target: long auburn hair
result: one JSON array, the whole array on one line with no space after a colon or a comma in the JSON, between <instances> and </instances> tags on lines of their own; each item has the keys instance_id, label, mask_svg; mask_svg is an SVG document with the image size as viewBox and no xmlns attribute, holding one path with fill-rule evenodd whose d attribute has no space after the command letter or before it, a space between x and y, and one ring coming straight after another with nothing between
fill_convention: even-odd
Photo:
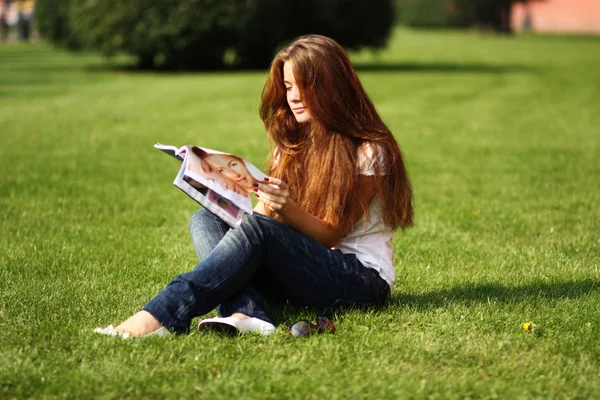
<instances>
[{"instance_id":1,"label":"long auburn hair","mask_svg":"<svg viewBox=\"0 0 600 400\"><path fill-rule=\"evenodd\" d=\"M383 122L365 91L344 49L332 39L319 35L307 35L296 39L278 53L273 60L262 94L260 114L272 143L273 148L269 162L269 174L288 183L290 188L290 198L305 210L331 224L338 226L347 221L354 205L359 204L360 185L357 173L357 152L360 146L369 144L375 152L375 176L377 195L380 201L384 223L393 229L413 225L413 198L411 185L398 144L388 128ZM283 76L283 67L286 62L291 62L303 105L313 117L307 123L298 123L288 105ZM367 217L369 204L360 204ZM383 155L381 164L377 153Z\"/></svg>"}]
</instances>

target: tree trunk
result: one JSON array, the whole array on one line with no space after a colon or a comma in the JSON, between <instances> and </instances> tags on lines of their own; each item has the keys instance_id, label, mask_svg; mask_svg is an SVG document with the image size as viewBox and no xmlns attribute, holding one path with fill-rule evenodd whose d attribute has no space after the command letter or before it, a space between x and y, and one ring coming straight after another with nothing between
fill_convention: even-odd
<instances>
[{"instance_id":1,"label":"tree trunk","mask_svg":"<svg viewBox=\"0 0 600 400\"><path fill-rule=\"evenodd\" d=\"M511 21L512 5L516 0L492 0L486 1L476 0L472 0L475 22L478 28L481 29L485 27L493 29L497 34L512 34Z\"/></svg>"},{"instance_id":2,"label":"tree trunk","mask_svg":"<svg viewBox=\"0 0 600 400\"><path fill-rule=\"evenodd\" d=\"M154 54L150 52L146 52L142 53L138 53L138 61L137 66L139 69L146 70L152 69L155 67L154 58Z\"/></svg>"},{"instance_id":3,"label":"tree trunk","mask_svg":"<svg viewBox=\"0 0 600 400\"><path fill-rule=\"evenodd\" d=\"M513 2L511 1L504 1L500 3L498 12L499 26L499 31L500 33L509 35L513 33L511 25L511 17Z\"/></svg>"}]
</instances>

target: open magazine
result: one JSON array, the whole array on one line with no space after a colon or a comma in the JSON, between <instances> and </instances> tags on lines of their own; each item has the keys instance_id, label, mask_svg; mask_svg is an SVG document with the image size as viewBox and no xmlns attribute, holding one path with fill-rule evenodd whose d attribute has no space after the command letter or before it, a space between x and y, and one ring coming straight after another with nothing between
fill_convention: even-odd
<instances>
[{"instance_id":1,"label":"open magazine","mask_svg":"<svg viewBox=\"0 0 600 400\"><path fill-rule=\"evenodd\" d=\"M202 147L190 146L177 147L156 143L154 147L182 161L181 167L175 178L173 184L187 194L193 199L219 217L232 227L236 227L241 223L244 213L252 214L252 201L250 195L255 181L263 181L266 175L251 163L237 156Z\"/></svg>"}]
</instances>

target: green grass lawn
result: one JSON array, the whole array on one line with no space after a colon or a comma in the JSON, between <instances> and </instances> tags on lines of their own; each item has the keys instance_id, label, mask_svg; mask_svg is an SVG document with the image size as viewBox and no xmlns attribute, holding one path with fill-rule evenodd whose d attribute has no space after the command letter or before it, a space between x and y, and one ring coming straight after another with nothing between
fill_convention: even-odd
<instances>
[{"instance_id":1,"label":"green grass lawn","mask_svg":"<svg viewBox=\"0 0 600 400\"><path fill-rule=\"evenodd\" d=\"M266 338L251 336L228 338L193 331L187 336L126 341L93 334L93 327L121 321L143 305L176 275L195 266L195 256L188 233L188 218L199 206L171 185L178 164L152 148L153 143L196 144L236 153L262 166L269 146L257 111L266 71L176 74L135 73L113 68L97 56L68 54L41 44L8 44L0 48L0 398L52 397L346 398L600 398L600 67L600 38L523 36L514 38L481 37L471 33L396 31L388 50L374 54L365 52L352 55L363 83L403 149L416 193L416 225L395 235L396 281L392 303L385 309L336 313L337 334L303 339L290 338L286 328L297 319L317 317L318 310L276 307L272 313L280 324L276 334ZM532 321L540 328L532 333L521 328L525 321Z\"/></svg>"}]
</instances>

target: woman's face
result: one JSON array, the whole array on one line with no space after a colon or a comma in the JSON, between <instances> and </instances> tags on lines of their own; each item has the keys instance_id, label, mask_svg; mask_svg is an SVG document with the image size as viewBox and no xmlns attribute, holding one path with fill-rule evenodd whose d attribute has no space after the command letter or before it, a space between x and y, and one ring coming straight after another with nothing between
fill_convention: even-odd
<instances>
[{"instance_id":1,"label":"woman's face","mask_svg":"<svg viewBox=\"0 0 600 400\"><path fill-rule=\"evenodd\" d=\"M302 101L299 89L296 83L291 62L284 62L283 70L284 78L284 83L286 90L287 103L294 115L298 123L303 123L309 121L312 117L309 112L305 107Z\"/></svg>"},{"instance_id":2,"label":"woman's face","mask_svg":"<svg viewBox=\"0 0 600 400\"><path fill-rule=\"evenodd\" d=\"M244 163L236 157L224 154L208 154L206 157L206 161L212 165L217 171L225 175L226 177L234 182L248 191L252 190L255 180L254 178L247 169Z\"/></svg>"}]
</instances>

